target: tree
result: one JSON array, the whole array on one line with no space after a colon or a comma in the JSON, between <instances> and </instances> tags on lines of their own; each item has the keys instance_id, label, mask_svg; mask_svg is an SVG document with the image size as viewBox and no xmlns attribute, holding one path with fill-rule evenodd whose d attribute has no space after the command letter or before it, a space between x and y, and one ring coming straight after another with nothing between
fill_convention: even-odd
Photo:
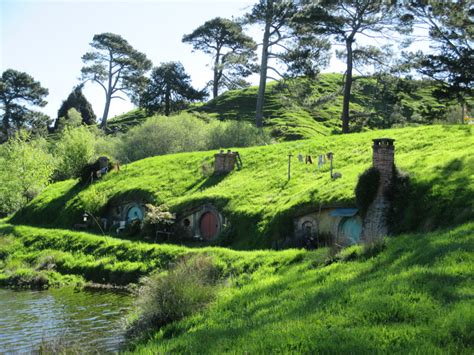
<instances>
[{"instance_id":1,"label":"tree","mask_svg":"<svg viewBox=\"0 0 474 355\"><path fill-rule=\"evenodd\" d=\"M241 87L247 84L242 78L246 77L252 74L256 69L254 62L256 58L255 52L256 44L251 37L244 34L241 25L231 20L218 17L204 23L188 35L184 35L182 41L191 44L194 50L200 50L207 54L211 55L213 59L213 73L212 88L213 98L217 97L220 90L223 87L230 89Z\"/></svg>"},{"instance_id":2,"label":"tree","mask_svg":"<svg viewBox=\"0 0 474 355\"><path fill-rule=\"evenodd\" d=\"M258 24L263 26L264 32L261 45L262 49L260 72L260 78L256 109L256 127L263 127L263 110L267 79L276 79L268 74L269 70L281 78L286 78L297 75L307 75L314 77L321 67L328 63L328 51L330 47L329 43L308 33L301 35L295 31L292 20L298 9L294 1L286 0L260 0L245 17L245 22L249 24ZM273 63L285 67L282 69L276 67Z\"/></svg>"},{"instance_id":3,"label":"tree","mask_svg":"<svg viewBox=\"0 0 474 355\"><path fill-rule=\"evenodd\" d=\"M357 35L362 35L376 42L378 38L390 38L394 41L396 31L403 32L410 30L410 18L402 15L401 8L383 0L304 0L302 10L295 20L301 32L330 36L338 44L342 44L345 48L343 55L346 60L346 68L343 95L343 105L341 117L343 133L348 133L350 117L349 110L354 64L358 61L363 64L373 61L381 61L382 50L373 45L361 46L356 44Z\"/></svg>"},{"instance_id":4,"label":"tree","mask_svg":"<svg viewBox=\"0 0 474 355\"><path fill-rule=\"evenodd\" d=\"M118 94L123 93L135 100L144 84L144 74L150 69L152 65L151 61L146 58L146 55L136 50L124 39L119 35L111 33L94 34L93 40L90 44L94 50L83 55L82 59L87 65L81 69L83 80L91 80L99 84L103 89L105 93L105 105L101 123L101 128L106 128L108 115L112 98L119 98L124 99Z\"/></svg>"},{"instance_id":5,"label":"tree","mask_svg":"<svg viewBox=\"0 0 474 355\"><path fill-rule=\"evenodd\" d=\"M11 69L4 71L0 80L0 97L2 116L2 128L3 140L0 136L0 141L6 140L12 135L15 130L26 128L34 129L40 126L47 126L48 117L27 107L29 105L44 107L47 103L44 99L48 94L48 90L42 87L40 83L34 80L29 74Z\"/></svg>"},{"instance_id":6,"label":"tree","mask_svg":"<svg viewBox=\"0 0 474 355\"><path fill-rule=\"evenodd\" d=\"M53 157L48 153L46 141L42 138L36 139L32 139L31 135L25 131L20 131L10 138L8 142L0 146L0 214L6 214L14 212L21 208L40 192L45 186L49 184L54 167Z\"/></svg>"},{"instance_id":7,"label":"tree","mask_svg":"<svg viewBox=\"0 0 474 355\"><path fill-rule=\"evenodd\" d=\"M197 90L192 87L190 77L186 72L184 68L180 62L166 62L153 69L148 85L142 95L140 106L151 112L155 112L164 113L167 117L172 112L178 111L186 107L189 102L201 100L205 98L207 94L202 90Z\"/></svg>"},{"instance_id":8,"label":"tree","mask_svg":"<svg viewBox=\"0 0 474 355\"><path fill-rule=\"evenodd\" d=\"M254 5L250 13L246 15L246 22L250 24L258 24L263 25L264 29L262 44L259 87L257 99L256 114L256 127L263 127L263 108L267 77L268 65L268 59L275 55L270 52L272 46L280 45L287 37L284 32L288 27L289 21L296 11L296 8L292 1L278 0L261 0ZM279 74L276 68L271 67L269 68Z\"/></svg>"},{"instance_id":9,"label":"tree","mask_svg":"<svg viewBox=\"0 0 474 355\"><path fill-rule=\"evenodd\" d=\"M81 126L83 123L83 119L80 113L74 108L70 108L66 113L65 116L58 118L53 129L56 131L62 132L63 131L67 128L75 128Z\"/></svg>"},{"instance_id":10,"label":"tree","mask_svg":"<svg viewBox=\"0 0 474 355\"><path fill-rule=\"evenodd\" d=\"M54 129L57 129L61 119L68 119L68 113L70 109L74 108L82 117L82 123L89 125L93 125L96 121L96 116L91 105L82 92L83 84L81 84L74 88L66 100L62 102L60 109L59 107L57 118L55 122Z\"/></svg>"},{"instance_id":11,"label":"tree","mask_svg":"<svg viewBox=\"0 0 474 355\"><path fill-rule=\"evenodd\" d=\"M474 3L462 0L455 2L439 2L411 1L407 7L417 23L428 30L433 52L429 54L419 52L410 56L410 62L414 63L418 72L443 84L436 92L440 98L457 99L464 109L466 97L473 97L474 77L474 50L472 46L474 38Z\"/></svg>"}]
</instances>

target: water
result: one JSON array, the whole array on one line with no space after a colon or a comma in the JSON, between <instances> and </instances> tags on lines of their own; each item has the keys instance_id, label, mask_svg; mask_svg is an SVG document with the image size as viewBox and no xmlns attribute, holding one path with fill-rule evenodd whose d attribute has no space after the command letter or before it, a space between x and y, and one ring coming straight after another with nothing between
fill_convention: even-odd
<instances>
[{"instance_id":1,"label":"water","mask_svg":"<svg viewBox=\"0 0 474 355\"><path fill-rule=\"evenodd\" d=\"M44 291L17 291L6 289L0 289L0 353L22 353L36 350L42 341L61 341L79 348L83 352L116 352L124 342L122 320L131 304L131 297L124 294L108 292L88 291L76 292L72 289L66 289L55 289Z\"/></svg>"}]
</instances>

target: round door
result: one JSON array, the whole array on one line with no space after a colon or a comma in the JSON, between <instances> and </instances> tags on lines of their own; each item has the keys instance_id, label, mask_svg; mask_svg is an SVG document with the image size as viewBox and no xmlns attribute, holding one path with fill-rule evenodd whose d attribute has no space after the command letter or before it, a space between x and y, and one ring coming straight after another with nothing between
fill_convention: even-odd
<instances>
[{"instance_id":1,"label":"round door","mask_svg":"<svg viewBox=\"0 0 474 355\"><path fill-rule=\"evenodd\" d=\"M143 220L143 213L141 209L139 207L135 206L131 208L130 208L127 213L127 222L130 222L134 220Z\"/></svg>"},{"instance_id":2,"label":"round door","mask_svg":"<svg viewBox=\"0 0 474 355\"><path fill-rule=\"evenodd\" d=\"M360 240L362 229L362 224L360 218L354 217L350 217L352 218L347 218L342 221L340 225L338 240L339 240L339 244L346 245L350 245L357 244Z\"/></svg>"},{"instance_id":3,"label":"round door","mask_svg":"<svg viewBox=\"0 0 474 355\"><path fill-rule=\"evenodd\" d=\"M207 212L202 215L200 222L200 226L201 236L206 239L209 240L213 239L217 235L218 229L218 220L214 213L210 212Z\"/></svg>"}]
</instances>

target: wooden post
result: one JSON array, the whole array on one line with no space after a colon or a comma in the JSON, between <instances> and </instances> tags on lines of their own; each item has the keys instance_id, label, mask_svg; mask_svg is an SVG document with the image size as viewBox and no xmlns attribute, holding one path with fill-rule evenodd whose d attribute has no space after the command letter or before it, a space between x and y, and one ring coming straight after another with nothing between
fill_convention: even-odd
<instances>
[{"instance_id":1,"label":"wooden post","mask_svg":"<svg viewBox=\"0 0 474 355\"><path fill-rule=\"evenodd\" d=\"M289 154L288 157L288 180L290 180L291 176L291 160L292 154Z\"/></svg>"}]
</instances>

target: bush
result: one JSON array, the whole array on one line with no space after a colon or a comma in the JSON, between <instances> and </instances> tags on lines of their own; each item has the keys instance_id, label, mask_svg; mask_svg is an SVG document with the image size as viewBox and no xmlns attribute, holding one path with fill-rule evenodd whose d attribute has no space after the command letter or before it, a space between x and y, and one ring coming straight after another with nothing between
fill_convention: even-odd
<instances>
[{"instance_id":1,"label":"bush","mask_svg":"<svg viewBox=\"0 0 474 355\"><path fill-rule=\"evenodd\" d=\"M56 174L56 178L59 179L75 178L80 177L83 168L88 164L92 162L95 157L95 143L96 135L91 130L84 126L74 128L66 128L59 141L55 150L55 154L58 160L58 165Z\"/></svg>"},{"instance_id":2,"label":"bush","mask_svg":"<svg viewBox=\"0 0 474 355\"><path fill-rule=\"evenodd\" d=\"M217 283L222 271L214 265L211 257L198 255L183 259L173 268L167 272L157 273L144 279L143 285L140 289L136 303L136 314L127 327L127 335L133 339L143 333L147 333L160 328L165 325L190 315L202 309L215 298L217 291Z\"/></svg>"},{"instance_id":3,"label":"bush","mask_svg":"<svg viewBox=\"0 0 474 355\"><path fill-rule=\"evenodd\" d=\"M208 149L214 149L236 147L243 147L267 144L271 142L271 137L266 131L260 130L250 123L238 121L214 121L209 124L209 130Z\"/></svg>"},{"instance_id":4,"label":"bush","mask_svg":"<svg viewBox=\"0 0 474 355\"><path fill-rule=\"evenodd\" d=\"M236 147L243 147L271 143L271 136L265 131L259 130L250 123L234 121L224 122L211 119L209 123L205 120L197 118L189 114L181 114L176 116L167 117L163 116L155 116L150 118L143 124L130 130L122 139L108 144L107 152L123 162L130 162L153 156L182 152L199 151L213 149Z\"/></svg>"},{"instance_id":5,"label":"bush","mask_svg":"<svg viewBox=\"0 0 474 355\"><path fill-rule=\"evenodd\" d=\"M371 167L365 171L361 174L357 183L355 190L356 203L360 210L362 216L366 216L365 215L370 205L374 200L376 196L379 184L380 177L380 173L377 168Z\"/></svg>"}]
</instances>

